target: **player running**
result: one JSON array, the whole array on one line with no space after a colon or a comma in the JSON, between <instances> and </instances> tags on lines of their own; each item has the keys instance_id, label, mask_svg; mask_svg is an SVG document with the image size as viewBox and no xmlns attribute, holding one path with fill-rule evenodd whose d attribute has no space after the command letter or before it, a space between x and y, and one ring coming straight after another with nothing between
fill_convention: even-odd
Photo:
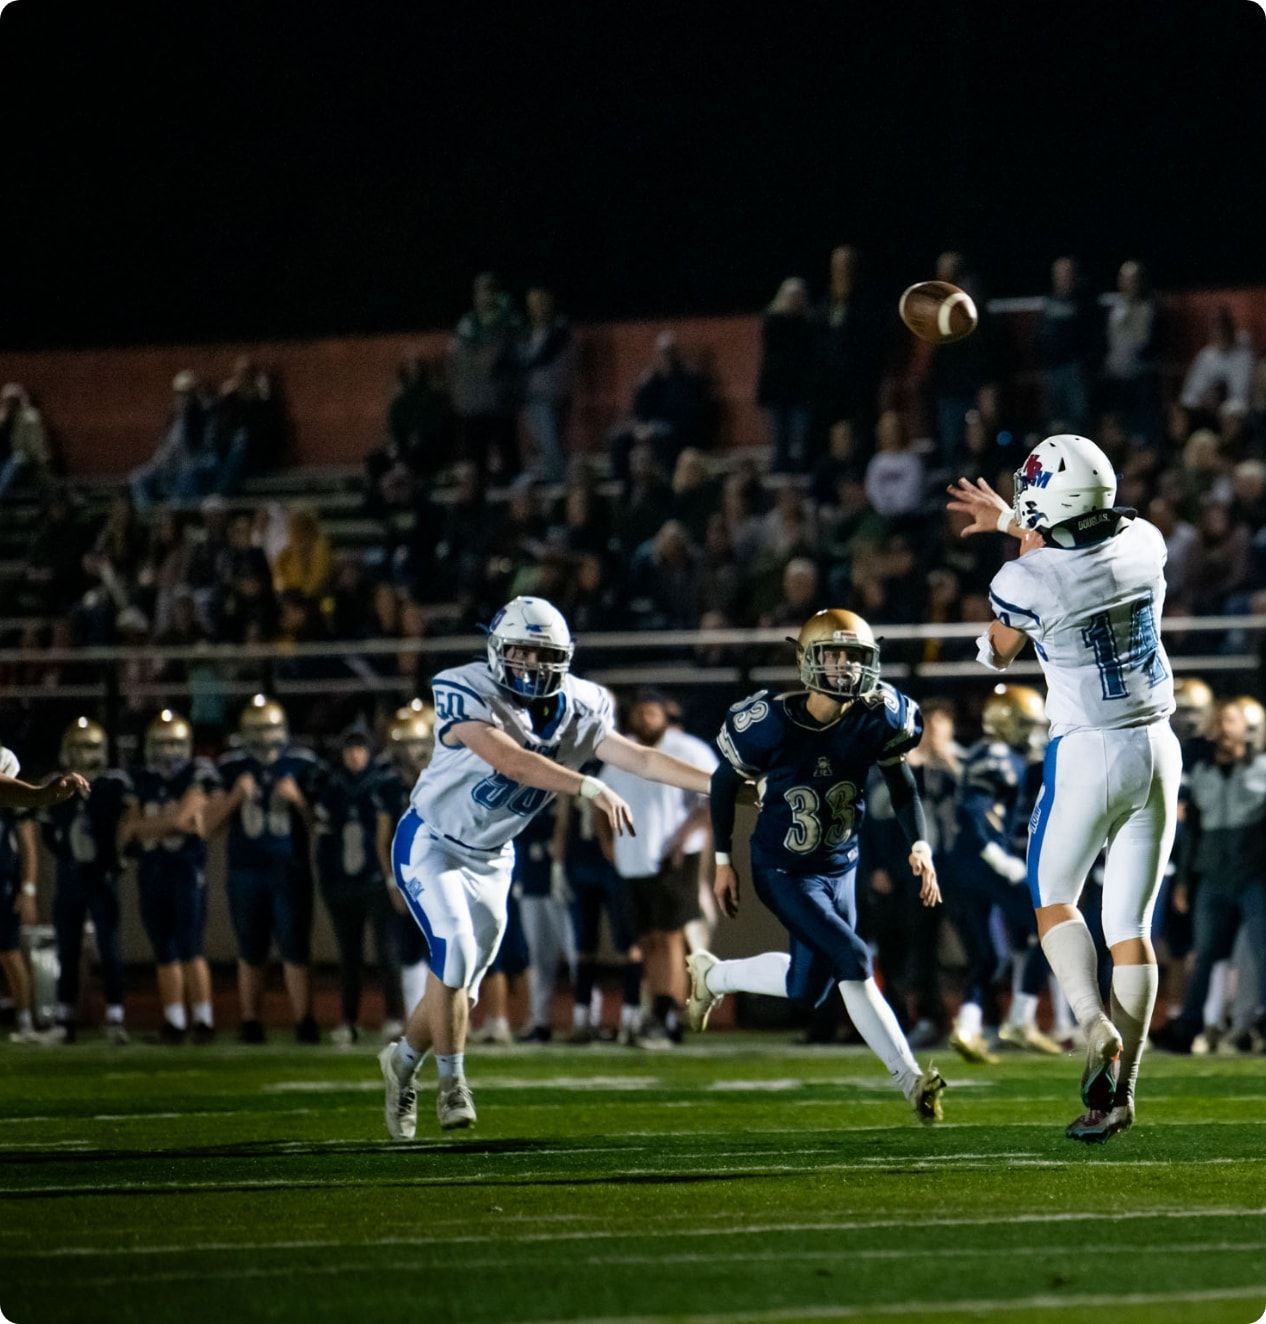
<instances>
[{"instance_id":1,"label":"player running","mask_svg":"<svg viewBox=\"0 0 1266 1324\"><path fill-rule=\"evenodd\" d=\"M993 672L1006 669L1031 637L1048 685L1047 712L1051 726L1041 791L1030 822L1027 874L1043 948L1088 1042L1080 1095L1086 1111L1067 1127L1068 1138L1099 1143L1133 1124L1137 1075L1157 992L1157 964L1149 933L1152 914L1173 837L1182 764L1179 742L1167 720L1175 708L1170 668L1158 631L1165 593L1165 543L1159 531L1132 511L1114 507L1117 480L1105 452L1085 437L1063 434L1041 441L1016 473L1012 507L982 480L951 485L949 508L973 517L963 534L1003 532L1020 539L1020 557L1003 565L989 591L995 618L978 640L978 659ZM1102 926L1114 964L1109 1019L1100 996L1094 942L1077 905L1089 869L1106 845Z\"/></svg>"},{"instance_id":2,"label":"player running","mask_svg":"<svg viewBox=\"0 0 1266 1324\"><path fill-rule=\"evenodd\" d=\"M685 1017L692 1030L704 1030L710 1013L726 992L753 992L820 1005L838 987L851 1021L923 1121L941 1120L944 1080L934 1068L919 1068L894 1014L874 983L870 950L856 931L857 832L864 813L864 790L870 769L878 764L890 794L895 815L910 845L909 865L921 883L920 900L928 907L941 900L916 783L904 755L920 742L922 719L915 702L879 680L879 650L869 624L852 612L834 609L817 612L801 629L795 648L803 691L774 696L763 690L731 708L717 740L724 758L712 777L712 815L716 857L715 893L724 912L733 918L739 904L739 880L730 858L738 790L745 779L759 781L762 799L751 843L752 876L758 897L790 932L790 955L772 951L742 960L720 961L709 952L696 952L686 960L691 982Z\"/></svg>"},{"instance_id":3,"label":"player running","mask_svg":"<svg viewBox=\"0 0 1266 1324\"><path fill-rule=\"evenodd\" d=\"M701 794L708 793L709 775L656 749L634 743L616 732L611 696L604 688L569 674L574 645L564 617L543 598L519 597L499 610L488 629L487 659L441 672L431 681L439 724L434 756L415 786L391 846L394 879L430 947L431 967L426 995L410 1015L404 1037L379 1054L386 1090L386 1125L393 1139L412 1139L416 1130L415 1072L426 1052L435 1050L439 1072L437 1116L442 1129L470 1126L477 1119L472 1096L463 1071L469 1010L505 933L514 839L526 821L556 794L580 795L592 801L618 834L634 830L628 805L597 778L574 771L595 756L615 766Z\"/></svg>"}]
</instances>

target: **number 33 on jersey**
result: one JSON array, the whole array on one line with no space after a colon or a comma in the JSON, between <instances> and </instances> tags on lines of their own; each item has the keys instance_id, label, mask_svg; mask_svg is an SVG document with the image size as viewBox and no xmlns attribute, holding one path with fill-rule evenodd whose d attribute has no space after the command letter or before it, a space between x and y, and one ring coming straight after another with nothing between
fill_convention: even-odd
<instances>
[{"instance_id":1,"label":"number 33 on jersey","mask_svg":"<svg viewBox=\"0 0 1266 1324\"><path fill-rule=\"evenodd\" d=\"M894 763L920 742L923 720L914 700L883 683L848 706L836 720L823 726L807 713L805 691L773 696L763 691L731 707L717 740L721 752L738 772L763 784L762 803L751 844L765 854L783 856L783 867L793 872L826 873L848 864L856 856L858 832L864 812L864 790L869 770L877 764Z\"/></svg>"}]
</instances>

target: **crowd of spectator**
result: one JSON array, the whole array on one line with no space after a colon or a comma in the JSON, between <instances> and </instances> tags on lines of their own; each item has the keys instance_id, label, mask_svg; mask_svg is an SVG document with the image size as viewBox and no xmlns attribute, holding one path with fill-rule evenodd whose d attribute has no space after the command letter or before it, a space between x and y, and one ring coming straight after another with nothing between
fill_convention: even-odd
<instances>
[{"instance_id":1,"label":"crowd of spectator","mask_svg":"<svg viewBox=\"0 0 1266 1324\"><path fill-rule=\"evenodd\" d=\"M336 550L315 509L235 509L230 499L245 476L277 466L287 446L286 408L272 376L246 358L214 393L182 371L159 448L99 516L89 517L68 488L48 479L49 450L37 409L16 385L0 395L0 492L24 469L43 477L45 501L15 593L17 604L58 620L23 632L19 646L155 641L183 645L430 637L440 631L467 633L516 592L552 598L579 632L794 625L824 600L858 610L874 623L978 621L987 614L986 586L1002 550L985 539L962 540L941 498L947 478L984 476L1008 497L1012 473L1036 438L1056 430L1089 430L1120 471L1119 501L1152 518L1167 539L1170 613L1221 614L1266 609L1266 370L1227 309L1217 311L1207 343L1172 387L1162 372L1165 327L1142 265L1126 261L1106 310L1086 291L1073 258L1058 258L1036 322L1037 377L1026 384L1010 379L977 281L959 253L942 254L935 272L975 293L983 320L975 335L912 366L892 348L907 345L851 246L833 252L819 299L805 279L784 280L763 318L760 375L751 387L768 420L767 461L750 447L725 458L714 452L717 406L707 377L665 330L620 422L608 433L605 463L572 448L569 424L578 369L574 334L545 287L528 290L524 316L493 275L481 274L443 362L404 362L379 447L366 462L366 509L381 522L382 538L360 551ZM279 665L297 678L384 672L424 684L427 657L411 648L360 662L296 655ZM929 642L918 650L924 660L959 658L959 641Z\"/></svg>"}]
</instances>

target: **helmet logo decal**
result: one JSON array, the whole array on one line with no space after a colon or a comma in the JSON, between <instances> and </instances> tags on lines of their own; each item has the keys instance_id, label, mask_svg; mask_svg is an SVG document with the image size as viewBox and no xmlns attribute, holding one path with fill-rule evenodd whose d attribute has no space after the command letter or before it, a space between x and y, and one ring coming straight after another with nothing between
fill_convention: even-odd
<instances>
[{"instance_id":1,"label":"helmet logo decal","mask_svg":"<svg viewBox=\"0 0 1266 1324\"><path fill-rule=\"evenodd\" d=\"M1035 452L1029 454L1022 467L1021 473L1026 483L1039 488L1045 488L1050 480L1051 474L1044 470L1040 459Z\"/></svg>"}]
</instances>

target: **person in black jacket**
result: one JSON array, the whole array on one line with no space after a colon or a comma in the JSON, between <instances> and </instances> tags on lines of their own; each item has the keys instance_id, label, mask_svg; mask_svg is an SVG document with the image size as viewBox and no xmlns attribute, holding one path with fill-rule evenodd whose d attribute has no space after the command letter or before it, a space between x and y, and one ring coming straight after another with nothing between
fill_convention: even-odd
<instances>
[{"instance_id":1,"label":"person in black jacket","mask_svg":"<svg viewBox=\"0 0 1266 1324\"><path fill-rule=\"evenodd\" d=\"M757 399L766 414L773 453L773 472L801 472L806 468L815 364L815 329L811 319L807 288L802 278L785 279L762 319L762 344Z\"/></svg>"},{"instance_id":2,"label":"person in black jacket","mask_svg":"<svg viewBox=\"0 0 1266 1324\"><path fill-rule=\"evenodd\" d=\"M1090 367L1097 339L1093 300L1085 293L1075 258L1062 256L1052 264L1052 292L1044 298L1038 327L1037 346L1044 377L1045 417L1049 431L1084 432L1088 423Z\"/></svg>"}]
</instances>

